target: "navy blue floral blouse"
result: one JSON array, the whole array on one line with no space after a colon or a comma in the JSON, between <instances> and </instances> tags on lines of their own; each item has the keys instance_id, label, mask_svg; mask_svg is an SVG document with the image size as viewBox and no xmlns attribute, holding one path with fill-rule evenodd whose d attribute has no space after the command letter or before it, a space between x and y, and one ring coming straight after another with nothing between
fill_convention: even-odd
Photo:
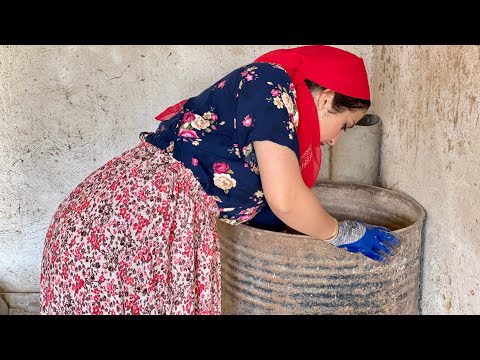
<instances>
[{"instance_id":1,"label":"navy blue floral blouse","mask_svg":"<svg viewBox=\"0 0 480 360\"><path fill-rule=\"evenodd\" d=\"M254 141L269 140L292 149L299 159L298 140L296 134L298 123L295 88L290 77L280 65L267 63L253 63L235 70L195 97L188 99L180 112L169 120L161 122L156 132L145 135L146 141L165 150L191 170L202 186L206 193L215 198L221 211L220 218L233 225L249 221L264 208L268 209L262 189L257 162L253 146Z\"/></svg>"}]
</instances>

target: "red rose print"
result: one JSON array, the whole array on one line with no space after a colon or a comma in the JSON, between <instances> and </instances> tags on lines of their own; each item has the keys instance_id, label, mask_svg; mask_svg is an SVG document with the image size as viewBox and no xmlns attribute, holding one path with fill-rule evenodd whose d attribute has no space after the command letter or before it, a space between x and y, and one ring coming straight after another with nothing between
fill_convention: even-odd
<instances>
[{"instance_id":1,"label":"red rose print","mask_svg":"<svg viewBox=\"0 0 480 360\"><path fill-rule=\"evenodd\" d=\"M184 124L185 123L192 122L194 119L195 121L195 115L191 112L186 112L184 115L182 120Z\"/></svg>"},{"instance_id":2,"label":"red rose print","mask_svg":"<svg viewBox=\"0 0 480 360\"><path fill-rule=\"evenodd\" d=\"M229 165L225 163L220 163L214 163L213 165L214 173L218 174L222 174L227 172L230 168L230 166Z\"/></svg>"}]
</instances>

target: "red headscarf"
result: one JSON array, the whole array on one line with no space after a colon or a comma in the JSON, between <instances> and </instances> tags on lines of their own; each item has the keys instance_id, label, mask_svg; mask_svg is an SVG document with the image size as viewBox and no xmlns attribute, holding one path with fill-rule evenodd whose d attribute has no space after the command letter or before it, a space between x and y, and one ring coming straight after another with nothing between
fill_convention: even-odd
<instances>
[{"instance_id":1,"label":"red headscarf","mask_svg":"<svg viewBox=\"0 0 480 360\"><path fill-rule=\"evenodd\" d=\"M299 124L297 132L300 150L300 166L303 179L306 185L310 188L315 184L321 164L320 129L317 109L310 92L304 80L308 79L324 87L344 95L360 99L371 100L367 75L363 60L359 57L346 51L325 45L312 45L271 51L257 58L254 62L266 62L280 64L286 71L292 79L297 95L297 107L299 115ZM186 100L185 100L168 108L155 118L161 121L167 120L179 112Z\"/></svg>"},{"instance_id":2,"label":"red headscarf","mask_svg":"<svg viewBox=\"0 0 480 360\"><path fill-rule=\"evenodd\" d=\"M314 184L317 178L321 163L320 129L317 109L312 96L304 80L308 79L323 87L344 95L360 99L370 100L370 95L368 79L363 60L359 57L346 51L325 45L315 45L286 49L274 50L263 55L256 59L255 62L266 62L280 64L286 71L292 79L297 95L297 106L299 117L299 123L297 131L300 149L300 166L304 182L310 189Z\"/></svg>"}]
</instances>

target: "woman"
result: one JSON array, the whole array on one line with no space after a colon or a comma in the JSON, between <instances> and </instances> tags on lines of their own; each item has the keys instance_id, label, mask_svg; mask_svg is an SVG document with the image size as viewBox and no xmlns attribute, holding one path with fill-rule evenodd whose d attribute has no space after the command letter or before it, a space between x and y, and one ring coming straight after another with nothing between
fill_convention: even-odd
<instances>
[{"instance_id":1,"label":"woman","mask_svg":"<svg viewBox=\"0 0 480 360\"><path fill-rule=\"evenodd\" d=\"M272 51L235 70L198 95L169 108L156 118L161 121L156 133L141 133L141 144L113 159L86 178L62 203L53 218L46 237L41 276L41 312L45 314L220 314L220 260L216 222L219 218L232 224L255 223L255 215L260 214L255 225L269 227L268 219L279 221L298 231L352 252L360 252L376 261L384 261L398 241L387 229L353 221L338 221L325 211L311 190L320 169L321 144L334 144L341 131L353 127L366 113L370 105L369 87L363 60L348 52L328 46L304 46L296 48Z\"/></svg>"}]
</instances>

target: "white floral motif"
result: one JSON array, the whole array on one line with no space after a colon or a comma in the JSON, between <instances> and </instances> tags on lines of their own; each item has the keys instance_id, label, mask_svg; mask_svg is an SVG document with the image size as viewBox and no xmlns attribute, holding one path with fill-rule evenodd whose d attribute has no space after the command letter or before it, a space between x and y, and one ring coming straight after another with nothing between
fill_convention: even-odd
<instances>
[{"instance_id":1,"label":"white floral motif","mask_svg":"<svg viewBox=\"0 0 480 360\"><path fill-rule=\"evenodd\" d=\"M230 174L214 174L214 185L221 189L226 193L228 193L228 191L234 187L236 187L236 180L231 177Z\"/></svg>"},{"instance_id":2,"label":"white floral motif","mask_svg":"<svg viewBox=\"0 0 480 360\"><path fill-rule=\"evenodd\" d=\"M289 115L293 115L294 111L294 104L291 97L290 96L287 92L283 92L281 97L282 97L283 104L284 104L289 114Z\"/></svg>"},{"instance_id":3,"label":"white floral motif","mask_svg":"<svg viewBox=\"0 0 480 360\"><path fill-rule=\"evenodd\" d=\"M167 152L169 153L173 153L175 144L174 143L172 140L169 144L169 145L166 149Z\"/></svg>"},{"instance_id":4,"label":"white floral motif","mask_svg":"<svg viewBox=\"0 0 480 360\"><path fill-rule=\"evenodd\" d=\"M276 106L278 109L282 109L284 106L284 105L281 99L279 98L281 97L275 97L273 101L273 102Z\"/></svg>"},{"instance_id":5,"label":"white floral motif","mask_svg":"<svg viewBox=\"0 0 480 360\"><path fill-rule=\"evenodd\" d=\"M264 196L264 194L261 190L257 190L259 191L256 191L254 195L256 196L254 197L260 198Z\"/></svg>"},{"instance_id":6,"label":"white floral motif","mask_svg":"<svg viewBox=\"0 0 480 360\"><path fill-rule=\"evenodd\" d=\"M205 112L203 116L204 119L208 120L212 120L212 114L209 110L209 112Z\"/></svg>"},{"instance_id":7,"label":"white floral motif","mask_svg":"<svg viewBox=\"0 0 480 360\"><path fill-rule=\"evenodd\" d=\"M296 129L297 127L298 129L299 117L298 112L299 111L295 110L295 113L293 117L293 123Z\"/></svg>"},{"instance_id":8,"label":"white floral motif","mask_svg":"<svg viewBox=\"0 0 480 360\"><path fill-rule=\"evenodd\" d=\"M203 130L207 128L211 125L211 123L208 119L196 114L195 115L195 120L191 122L191 125L194 129L199 130Z\"/></svg>"}]
</instances>

